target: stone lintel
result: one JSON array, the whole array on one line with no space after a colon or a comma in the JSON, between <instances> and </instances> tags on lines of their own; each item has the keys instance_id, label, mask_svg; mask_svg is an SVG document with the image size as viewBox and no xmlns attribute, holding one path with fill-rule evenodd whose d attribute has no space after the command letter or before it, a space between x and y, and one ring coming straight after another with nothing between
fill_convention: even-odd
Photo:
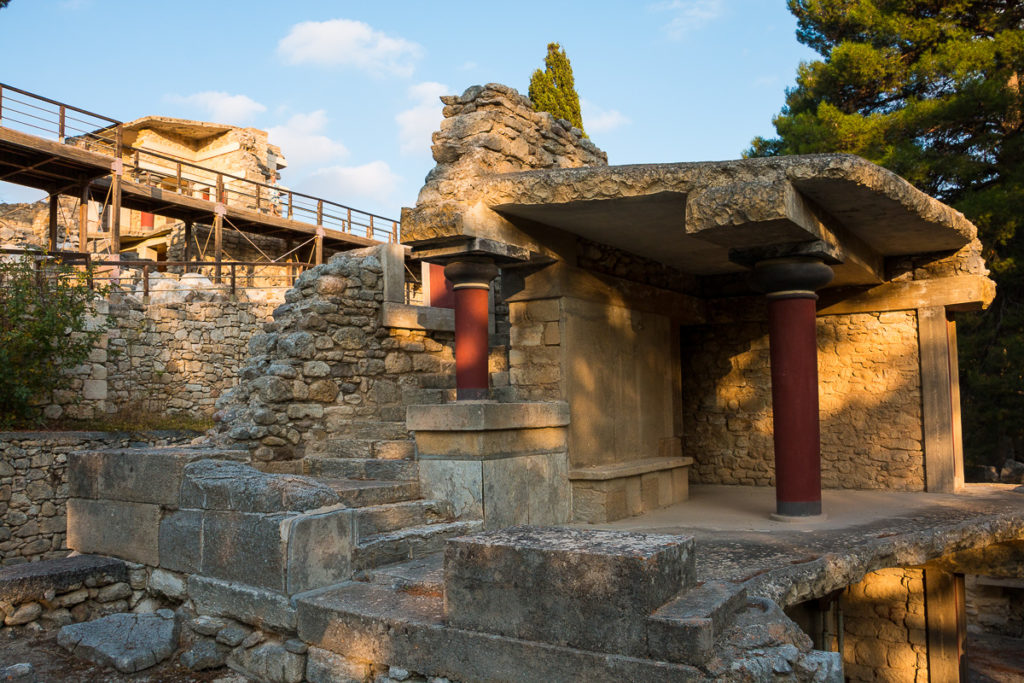
<instances>
[{"instance_id":1,"label":"stone lintel","mask_svg":"<svg viewBox=\"0 0 1024 683\"><path fill-rule=\"evenodd\" d=\"M444 242L440 244L429 243L421 245L415 248L413 254L415 258L434 263L444 264L473 256L482 257L489 257L500 263L518 263L530 260L531 251L518 246L484 238L471 238L465 240Z\"/></svg>"},{"instance_id":2,"label":"stone lintel","mask_svg":"<svg viewBox=\"0 0 1024 683\"><path fill-rule=\"evenodd\" d=\"M683 324L700 324L706 322L706 302L694 296L621 279L566 265L562 261L524 275L513 270L503 273L502 292L510 291L515 293L505 299L508 303L564 297L569 297L592 302L615 305L639 311L667 315Z\"/></svg>"},{"instance_id":3,"label":"stone lintel","mask_svg":"<svg viewBox=\"0 0 1024 683\"><path fill-rule=\"evenodd\" d=\"M434 331L454 332L455 326L454 309L425 306L418 306L401 303L385 302L382 307L382 326L392 328Z\"/></svg>"},{"instance_id":4,"label":"stone lintel","mask_svg":"<svg viewBox=\"0 0 1024 683\"><path fill-rule=\"evenodd\" d=\"M533 238L483 203L469 204L453 202L407 208L402 209L402 242L413 247L413 257L442 262L453 257L470 253L487 254L511 261L526 261L532 253L548 256L553 255L550 249Z\"/></svg>"},{"instance_id":5,"label":"stone lintel","mask_svg":"<svg viewBox=\"0 0 1024 683\"><path fill-rule=\"evenodd\" d=\"M566 402L537 402L503 403L484 401L445 404L409 406L407 410L407 429L416 432L481 431L523 429L536 429L548 427L563 427L569 424L569 408Z\"/></svg>"},{"instance_id":6,"label":"stone lintel","mask_svg":"<svg viewBox=\"0 0 1024 683\"><path fill-rule=\"evenodd\" d=\"M585 480L602 481L609 480L690 466L695 460L691 457L674 457L670 458L654 458L607 465L570 469L569 474L570 480Z\"/></svg>"},{"instance_id":7,"label":"stone lintel","mask_svg":"<svg viewBox=\"0 0 1024 683\"><path fill-rule=\"evenodd\" d=\"M687 203L686 232L696 237L730 249L730 257L745 265L752 258L769 258L792 255L810 247L814 256L822 256L827 263L840 265L841 281L859 284L884 282L884 257L826 214L799 193L790 182L783 180L767 182L748 182L705 188L690 194Z\"/></svg>"},{"instance_id":8,"label":"stone lintel","mask_svg":"<svg viewBox=\"0 0 1024 683\"><path fill-rule=\"evenodd\" d=\"M693 537L626 533L583 529L519 527L450 540L445 550L445 589L448 622L450 626L573 647L639 656L647 654L646 629L648 615L694 582Z\"/></svg>"},{"instance_id":9,"label":"stone lintel","mask_svg":"<svg viewBox=\"0 0 1024 683\"><path fill-rule=\"evenodd\" d=\"M995 283L984 275L963 275L954 277L887 283L866 289L860 288L835 288L821 291L817 315L827 315L914 309L941 306L954 311L977 310L987 308L995 296Z\"/></svg>"}]
</instances>

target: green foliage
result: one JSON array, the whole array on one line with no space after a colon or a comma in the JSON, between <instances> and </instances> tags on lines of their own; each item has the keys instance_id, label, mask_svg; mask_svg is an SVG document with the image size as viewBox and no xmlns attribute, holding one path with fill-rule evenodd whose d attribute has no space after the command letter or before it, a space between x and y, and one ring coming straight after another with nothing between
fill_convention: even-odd
<instances>
[{"instance_id":1,"label":"green foliage","mask_svg":"<svg viewBox=\"0 0 1024 683\"><path fill-rule=\"evenodd\" d=\"M789 0L789 7L798 20L797 38L823 55L821 60L800 65L795 86L787 91L786 105L773 121L779 137L754 139L746 157L822 152L855 153L895 171L925 191L958 208L977 225L999 294L988 313L959 316L962 388L965 423L965 452L973 463L999 464L1013 443L1019 456L1024 448L1024 235L1017 235L1024 219L1024 3L1018 0Z\"/></svg>"},{"instance_id":2,"label":"green foliage","mask_svg":"<svg viewBox=\"0 0 1024 683\"><path fill-rule=\"evenodd\" d=\"M574 126L583 130L579 99L575 89L572 68L564 50L556 42L547 45L547 54L544 60L545 70L535 69L530 81L528 93L536 111L547 111L557 118L568 120Z\"/></svg>"},{"instance_id":3,"label":"green foliage","mask_svg":"<svg viewBox=\"0 0 1024 683\"><path fill-rule=\"evenodd\" d=\"M67 387L70 380L67 370L83 363L105 330L108 324L90 317L91 304L102 294L87 288L87 274L72 266L26 257L14 260L0 260L0 426L6 427L38 418L38 409L33 402L44 397L49 390Z\"/></svg>"}]
</instances>

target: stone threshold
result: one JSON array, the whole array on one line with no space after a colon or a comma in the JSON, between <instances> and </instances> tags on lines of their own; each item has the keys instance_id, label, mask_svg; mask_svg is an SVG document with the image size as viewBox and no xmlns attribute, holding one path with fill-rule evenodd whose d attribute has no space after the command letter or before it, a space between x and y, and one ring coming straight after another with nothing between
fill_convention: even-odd
<instances>
[{"instance_id":1,"label":"stone threshold","mask_svg":"<svg viewBox=\"0 0 1024 683\"><path fill-rule=\"evenodd\" d=\"M569 480L575 480L604 481L690 466L695 460L691 457L671 457L667 458L652 458L615 464L569 469Z\"/></svg>"},{"instance_id":2,"label":"stone threshold","mask_svg":"<svg viewBox=\"0 0 1024 683\"><path fill-rule=\"evenodd\" d=\"M430 331L453 332L455 328L454 315L454 309L425 306L421 306L391 302L384 302L382 309L382 326L387 327L405 329Z\"/></svg>"}]
</instances>

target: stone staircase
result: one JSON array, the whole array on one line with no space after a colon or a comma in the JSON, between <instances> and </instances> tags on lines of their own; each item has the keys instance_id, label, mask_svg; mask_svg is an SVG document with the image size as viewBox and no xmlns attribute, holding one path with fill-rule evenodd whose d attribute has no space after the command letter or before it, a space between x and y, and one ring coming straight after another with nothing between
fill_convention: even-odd
<instances>
[{"instance_id":1,"label":"stone staircase","mask_svg":"<svg viewBox=\"0 0 1024 683\"><path fill-rule=\"evenodd\" d=\"M346 506L357 508L355 523L356 542L352 553L352 568L358 572L439 552L448 538L478 531L483 523L477 520L455 521L448 505L441 501L421 499L414 445L407 432L404 422L366 422L351 424L336 438L315 443L308 447L303 463L303 474L313 477L332 488Z\"/></svg>"}]
</instances>

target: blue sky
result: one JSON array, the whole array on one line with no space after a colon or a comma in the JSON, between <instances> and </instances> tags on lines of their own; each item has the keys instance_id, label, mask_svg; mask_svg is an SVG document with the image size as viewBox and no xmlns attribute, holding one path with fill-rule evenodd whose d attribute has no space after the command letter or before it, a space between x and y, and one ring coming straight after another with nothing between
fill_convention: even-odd
<instances>
[{"instance_id":1,"label":"blue sky","mask_svg":"<svg viewBox=\"0 0 1024 683\"><path fill-rule=\"evenodd\" d=\"M122 120L153 114L252 126L269 131L290 162L281 180L287 186L397 219L401 206L411 206L430 167L430 134L441 122L439 94L460 93L470 85L498 81L526 93L531 72L541 66L548 42L560 42L571 59L587 132L614 164L737 159L752 137L772 134L771 117L780 109L799 62L816 56L795 40L795 21L781 0L653 0L649 2L397 2L178 0L162 3L134 0L14 0L0 15L0 42L4 47L0 81ZM0 182L0 201L29 201L39 194Z\"/></svg>"}]
</instances>

